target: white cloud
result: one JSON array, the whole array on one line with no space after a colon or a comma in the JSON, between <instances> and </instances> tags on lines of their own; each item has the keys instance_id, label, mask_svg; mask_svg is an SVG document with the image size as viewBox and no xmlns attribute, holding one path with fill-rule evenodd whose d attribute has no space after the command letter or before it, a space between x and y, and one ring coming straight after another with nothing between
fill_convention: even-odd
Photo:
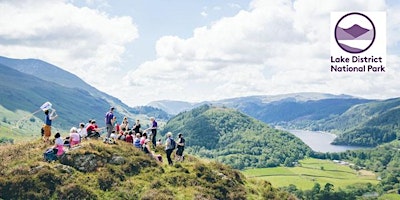
<instances>
[{"instance_id":1,"label":"white cloud","mask_svg":"<svg viewBox=\"0 0 400 200\"><path fill-rule=\"evenodd\" d=\"M368 73L355 74L330 73L329 52L330 11L374 11L386 9L385 2L372 0L366 1L356 0L350 1L346 0L334 1L299 0L295 1L286 0L270 1L256 0L251 3L248 11L243 10L233 17L223 18L208 27L200 27L195 29L192 37L187 39L171 36L161 37L156 45L157 59L143 64L138 68L132 71L123 79L132 84L127 86L144 91L143 98L139 97L130 103L145 102L158 99L175 99L195 101L225 98L238 96L260 94L275 94L310 91L319 92L346 93L371 98L381 98L393 96L400 92L400 88L396 87L395 78L400 73L396 70L380 74ZM131 83L138 76L144 83L140 85ZM393 24L388 16L389 22L394 30L399 30L399 23ZM387 68L393 67L399 62L392 59ZM387 15L391 15L399 12L390 11ZM382 87L393 88L388 90L382 90Z\"/></svg>"},{"instance_id":2,"label":"white cloud","mask_svg":"<svg viewBox=\"0 0 400 200\"><path fill-rule=\"evenodd\" d=\"M157 58L146 62L126 73L119 70L126 45L138 37L138 31L131 18L111 16L98 10L85 7L77 7L70 3L75 0L18 0L14 1L0 1L0 55L21 58L34 57L50 62L76 74L90 83L131 105L144 104L150 101L161 99L170 99L196 101L217 99L248 95L265 94L279 94L293 92L321 92L342 93L371 98L382 98L393 97L399 94L400 90L396 81L400 70L400 60L393 51L399 52L400 8L398 4L387 6L383 0L328 0L324 1L308 0L278 0L274 1L256 0L252 1L246 10L242 10L232 17L224 17L207 26L195 28L191 38L181 38L177 36L164 36L158 40L155 47ZM373 73L330 73L329 52L330 11L361 11L387 10L388 51L387 72L379 74ZM97 4L104 6L109 6L105 0L89 0L85 2L95 9ZM126 75L118 80L104 78L114 73L116 77ZM206 16L208 10L205 6L201 15Z\"/></svg>"},{"instance_id":3,"label":"white cloud","mask_svg":"<svg viewBox=\"0 0 400 200\"><path fill-rule=\"evenodd\" d=\"M112 72L118 70L118 65L125 50L125 45L132 41L138 37L138 31L130 17L118 17L110 16L103 12L85 7L80 8L62 0L19 0L17 1L0 1L0 42L0 55L19 58L38 58L56 65L76 74L85 80L99 87L102 87L102 78L107 76L107 72ZM85 74L92 74L89 76Z\"/></svg>"}]
</instances>

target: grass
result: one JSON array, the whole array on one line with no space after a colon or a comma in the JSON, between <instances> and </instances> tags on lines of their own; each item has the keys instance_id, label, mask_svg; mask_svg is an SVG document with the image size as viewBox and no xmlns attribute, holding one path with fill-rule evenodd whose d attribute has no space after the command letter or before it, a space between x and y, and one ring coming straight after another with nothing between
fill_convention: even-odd
<instances>
[{"instance_id":1,"label":"grass","mask_svg":"<svg viewBox=\"0 0 400 200\"><path fill-rule=\"evenodd\" d=\"M394 194L395 193L391 194L385 194L378 198L380 200L400 200L400 195L398 194Z\"/></svg>"},{"instance_id":2,"label":"grass","mask_svg":"<svg viewBox=\"0 0 400 200\"><path fill-rule=\"evenodd\" d=\"M308 158L300 161L301 166L293 167L284 167L268 168L248 169L243 171L243 174L250 179L260 179L269 181L276 187L281 187L288 186L291 184L296 185L297 188L304 190L311 189L316 182L323 186L327 183L333 184L337 189L346 187L346 186L358 183L368 183L377 184L376 176L372 173L361 173L356 171L345 165L341 165L328 160L323 160Z\"/></svg>"},{"instance_id":3,"label":"grass","mask_svg":"<svg viewBox=\"0 0 400 200\"><path fill-rule=\"evenodd\" d=\"M163 155L164 163L158 162L126 142L119 142L114 145L105 144L97 140L90 140L82 143L80 148L69 151L60 161L49 163L43 161L43 153L49 146L39 141L31 142L22 142L17 144L0 146L0 199L141 199L255 199L291 199L289 194L272 187L269 182L262 180L248 180L240 172L220 163L212 161L204 161L193 156L187 155L184 162L175 163L172 167L166 163L166 155L162 149L156 149L156 153ZM123 157L123 162L117 163L112 162L117 157Z\"/></svg>"}]
</instances>

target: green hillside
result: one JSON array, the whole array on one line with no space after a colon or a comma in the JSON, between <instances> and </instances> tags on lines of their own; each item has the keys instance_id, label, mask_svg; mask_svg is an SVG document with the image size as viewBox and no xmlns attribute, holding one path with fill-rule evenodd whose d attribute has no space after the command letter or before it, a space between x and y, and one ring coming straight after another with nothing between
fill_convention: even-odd
<instances>
[{"instance_id":1,"label":"green hillside","mask_svg":"<svg viewBox=\"0 0 400 200\"><path fill-rule=\"evenodd\" d=\"M54 122L54 126L63 129L68 129L73 126L77 126L79 122L86 121L89 119L98 119L99 123L103 121L104 113L109 109L110 105L108 102L103 99L93 97L86 91L75 88L67 88L54 83L48 82L30 75L25 74L0 64L0 93L2 94L0 98L0 104L9 111L14 112L18 110L24 111L31 113L37 111L44 102L49 101L52 103L59 116ZM38 112L35 116L43 120L44 116L43 112ZM3 116L7 118L7 114Z\"/></svg>"},{"instance_id":2,"label":"green hillside","mask_svg":"<svg viewBox=\"0 0 400 200\"><path fill-rule=\"evenodd\" d=\"M179 114L168 121L162 132L165 133L169 131L175 133L183 133L185 137L189 153L201 156L202 157L214 159L238 169L242 169L248 167L271 167L283 164L290 167L296 161L309 154L312 150L299 139L290 133L274 129L259 121L235 110L221 107L213 107L209 105L205 105L195 109Z\"/></svg>"},{"instance_id":3,"label":"green hillside","mask_svg":"<svg viewBox=\"0 0 400 200\"><path fill-rule=\"evenodd\" d=\"M364 146L374 146L392 141L400 137L400 99L396 98L383 101L379 101L362 104L353 107L341 115L332 119L323 122L319 122L321 129L340 133L333 143L338 144Z\"/></svg>"},{"instance_id":4,"label":"green hillside","mask_svg":"<svg viewBox=\"0 0 400 200\"><path fill-rule=\"evenodd\" d=\"M141 199L145 200L156 199L240 199L295 199L287 193L274 188L267 181L247 180L240 172L222 164L215 162L203 161L191 156L187 156L184 162L177 163L173 166L158 162L148 156L128 143L122 142L115 145L104 144L100 141L91 140L83 143L80 148L70 150L61 160L50 163L44 162L42 154L46 146L38 142L34 142L15 145L0 146L0 199ZM165 158L163 151L158 152Z\"/></svg>"}]
</instances>

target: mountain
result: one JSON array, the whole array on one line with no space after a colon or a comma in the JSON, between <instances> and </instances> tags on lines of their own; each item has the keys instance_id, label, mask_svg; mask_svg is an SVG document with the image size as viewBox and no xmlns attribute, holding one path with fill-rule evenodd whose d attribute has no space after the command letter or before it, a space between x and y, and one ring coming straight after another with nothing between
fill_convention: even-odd
<instances>
[{"instance_id":1,"label":"mountain","mask_svg":"<svg viewBox=\"0 0 400 200\"><path fill-rule=\"evenodd\" d=\"M161 109L172 115L175 115L183 111L193 109L191 108L197 107L197 105L196 103L192 103L181 101L163 100L159 100L161 101L154 101L147 104L147 106L149 106Z\"/></svg>"},{"instance_id":2,"label":"mountain","mask_svg":"<svg viewBox=\"0 0 400 200\"><path fill-rule=\"evenodd\" d=\"M109 109L110 105L108 102L101 98L92 96L86 91L78 88L71 88L62 86L55 83L43 80L31 75L15 70L4 65L0 64L0 93L1 91L0 104L5 108L13 112L21 110L32 112L37 111L42 104L47 101L51 101L59 116L54 122L54 126L66 130L73 126L77 126L80 122L85 122L89 119L98 119L101 123L105 112ZM44 120L44 115L42 111L35 115ZM37 130L40 131L40 126Z\"/></svg>"},{"instance_id":3,"label":"mountain","mask_svg":"<svg viewBox=\"0 0 400 200\"><path fill-rule=\"evenodd\" d=\"M60 160L49 163L43 161L43 153L48 146L40 142L32 142L24 144L0 146L0 199L141 199L145 200L156 199L164 199L168 200L177 199L267 199L296 199L288 193L273 188L269 182L247 179L240 172L220 163L201 160L189 155L185 156L185 161L176 163L172 166L157 161L136 148L132 145L125 142L120 142L115 145L105 144L96 140L82 142L80 147L70 149ZM166 158L164 151L158 149L156 154L161 153L162 157Z\"/></svg>"},{"instance_id":4,"label":"mountain","mask_svg":"<svg viewBox=\"0 0 400 200\"><path fill-rule=\"evenodd\" d=\"M356 38L368 32L370 30L365 28L364 28L357 24L355 24L349 28L345 29L342 29L346 32L351 35L355 38Z\"/></svg>"},{"instance_id":5,"label":"mountain","mask_svg":"<svg viewBox=\"0 0 400 200\"><path fill-rule=\"evenodd\" d=\"M77 76L49 63L36 59L15 59L3 57L0 56L0 64L2 64L26 74L34 76L45 81L51 82L67 88L77 88L85 91L89 93L90 95L99 99L104 99L110 105L115 106L120 113L128 115L130 113L125 110L129 107L123 103L118 99L105 93L98 90L85 82Z\"/></svg>"},{"instance_id":6,"label":"mountain","mask_svg":"<svg viewBox=\"0 0 400 200\"><path fill-rule=\"evenodd\" d=\"M183 112L170 119L165 126L162 132L183 133L187 144L189 153L208 158L212 158L238 169L242 169L248 167L271 167L283 164L290 166L296 161L310 154L313 151L298 138L287 132L274 129L259 121L233 109L208 105L204 105L189 111Z\"/></svg>"},{"instance_id":7,"label":"mountain","mask_svg":"<svg viewBox=\"0 0 400 200\"><path fill-rule=\"evenodd\" d=\"M322 120L317 122L322 130L340 132L341 134L335 139L334 144L339 144L363 146L374 146L392 141L400 137L399 125L400 119L400 98L391 99L380 101L375 101L354 106L341 115L328 120Z\"/></svg>"},{"instance_id":8,"label":"mountain","mask_svg":"<svg viewBox=\"0 0 400 200\"><path fill-rule=\"evenodd\" d=\"M153 106L164 105L158 108L174 108L174 112L187 110L190 108L197 107L205 104L209 104L234 108L248 115L267 123L273 124L286 125L304 126L304 122L321 119L341 114L354 105L372 101L370 100L357 98L347 95L336 95L320 93L292 93L294 94L271 95L242 97L215 101L196 103L165 101L159 101L158 104L150 104ZM182 107L178 107L175 105L182 105Z\"/></svg>"}]
</instances>

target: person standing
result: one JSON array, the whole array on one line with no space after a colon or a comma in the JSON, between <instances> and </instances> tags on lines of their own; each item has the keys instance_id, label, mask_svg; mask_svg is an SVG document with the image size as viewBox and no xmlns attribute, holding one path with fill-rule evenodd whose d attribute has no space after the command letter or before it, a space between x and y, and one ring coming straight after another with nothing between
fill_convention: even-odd
<instances>
[{"instance_id":1,"label":"person standing","mask_svg":"<svg viewBox=\"0 0 400 200\"><path fill-rule=\"evenodd\" d=\"M51 135L51 131L52 121L53 120L59 116L56 114L56 110L52 109L52 111L50 114L48 109L44 111L46 117L45 118L45 124L43 128L44 132L44 136L43 139L45 142L49 142L49 139Z\"/></svg>"},{"instance_id":2,"label":"person standing","mask_svg":"<svg viewBox=\"0 0 400 200\"><path fill-rule=\"evenodd\" d=\"M104 142L107 142L109 139L114 127L113 126L115 119L113 114L114 108L115 107L111 107L109 111L106 113L105 118L105 122L107 130L107 134L104 140Z\"/></svg>"},{"instance_id":3,"label":"person standing","mask_svg":"<svg viewBox=\"0 0 400 200\"><path fill-rule=\"evenodd\" d=\"M171 160L171 155L174 149L173 142L174 142L172 138L172 133L170 132L169 131L166 135L166 141L165 146L167 147L165 147L168 163L169 165L173 165L172 158Z\"/></svg>"},{"instance_id":4,"label":"person standing","mask_svg":"<svg viewBox=\"0 0 400 200\"><path fill-rule=\"evenodd\" d=\"M183 137L182 133L180 133L178 134L177 147L176 155L177 157L177 161L183 161L183 153L185 145L185 139Z\"/></svg>"},{"instance_id":5,"label":"person standing","mask_svg":"<svg viewBox=\"0 0 400 200\"><path fill-rule=\"evenodd\" d=\"M151 128L150 126L151 132L152 142L154 149L156 146L156 138L158 125L154 117L152 117L150 118L151 124Z\"/></svg>"}]
</instances>

